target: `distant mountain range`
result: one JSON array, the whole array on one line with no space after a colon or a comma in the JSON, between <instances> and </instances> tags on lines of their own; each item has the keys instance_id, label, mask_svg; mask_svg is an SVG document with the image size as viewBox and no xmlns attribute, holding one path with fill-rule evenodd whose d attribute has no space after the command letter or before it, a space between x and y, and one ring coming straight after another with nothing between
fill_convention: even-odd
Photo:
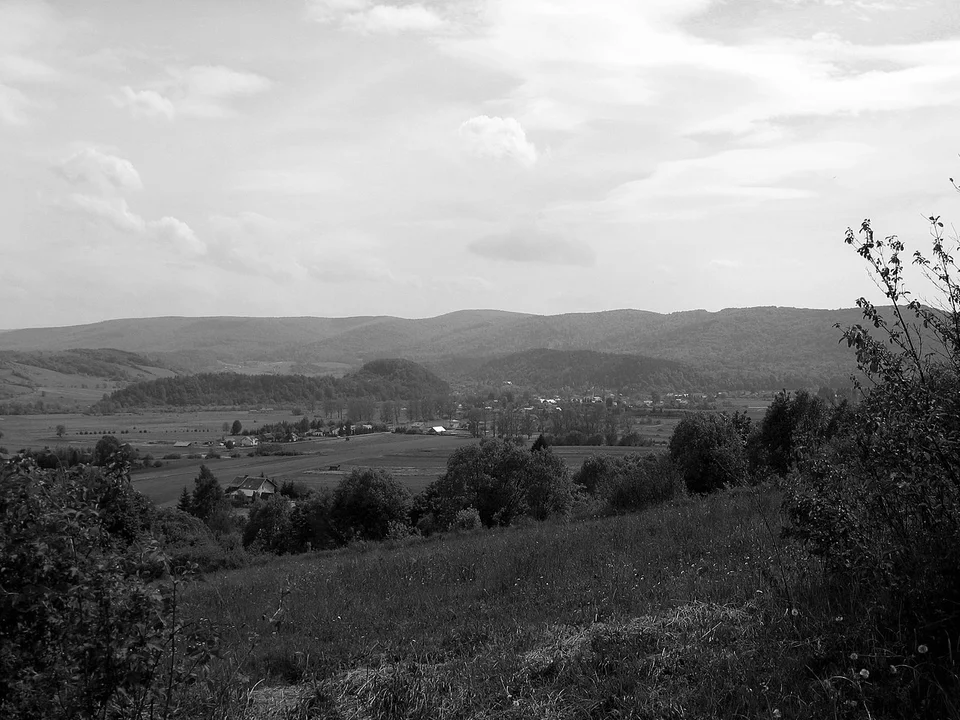
<instances>
[{"instance_id":1,"label":"distant mountain range","mask_svg":"<svg viewBox=\"0 0 960 720\"><path fill-rule=\"evenodd\" d=\"M185 373L209 372L258 363L286 363L284 372L325 372L324 368L339 367L341 372L379 358L405 358L421 363L455 385L512 380L522 365L523 378L535 379L539 362L544 373L556 375L556 363L601 365L621 381L627 372L650 370L650 360L672 361L678 365L662 365L656 370L677 381L728 387L787 387L845 383L855 368L853 353L840 340L837 323L844 327L863 320L858 309L820 310L774 307L757 307L710 312L699 310L667 314L630 310L545 316L489 310L466 310L426 319L407 319L385 316L326 318L171 317L113 320L81 326L13 330L0 334L0 351L50 351L109 348L145 355L151 364ZM557 354L535 354L508 361L503 358L536 350L591 352L637 357L613 359L578 355L562 360Z\"/></svg>"}]
</instances>

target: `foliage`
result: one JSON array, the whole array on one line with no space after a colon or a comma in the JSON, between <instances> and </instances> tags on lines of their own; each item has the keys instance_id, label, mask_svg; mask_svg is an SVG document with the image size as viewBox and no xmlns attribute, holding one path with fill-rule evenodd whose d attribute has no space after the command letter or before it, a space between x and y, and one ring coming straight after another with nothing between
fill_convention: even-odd
<instances>
[{"instance_id":1,"label":"foliage","mask_svg":"<svg viewBox=\"0 0 960 720\"><path fill-rule=\"evenodd\" d=\"M521 515L529 515L537 519L568 513L573 501L573 487L564 462L547 447L532 453L500 439L484 439L480 444L462 447L455 451L448 460L445 474L425 489L417 508L417 520L430 515L428 526L434 529L446 529L453 523L458 512L466 508L475 508L485 526L508 525Z\"/></svg>"},{"instance_id":2,"label":"foliage","mask_svg":"<svg viewBox=\"0 0 960 720\"><path fill-rule=\"evenodd\" d=\"M594 455L587 458L572 480L586 492L603 499L609 511L616 513L635 512L666 502L682 495L684 490L683 480L676 466L669 457L652 455L643 456L637 453L620 456Z\"/></svg>"},{"instance_id":3,"label":"foliage","mask_svg":"<svg viewBox=\"0 0 960 720\"><path fill-rule=\"evenodd\" d=\"M364 469L356 468L338 484L334 491L330 508L330 519L344 540L382 540L387 537L391 522L407 522L410 500L409 491L388 472L381 469Z\"/></svg>"},{"instance_id":4,"label":"foliage","mask_svg":"<svg viewBox=\"0 0 960 720\"><path fill-rule=\"evenodd\" d=\"M194 482L194 487L191 497L189 512L205 522L212 517L222 508L226 505L226 498L222 487L214 474L207 465L201 464L197 478Z\"/></svg>"},{"instance_id":5,"label":"foliage","mask_svg":"<svg viewBox=\"0 0 960 720\"><path fill-rule=\"evenodd\" d=\"M791 534L804 540L813 553L823 558L832 594L860 606L843 631L869 640L892 662L905 661L923 647L925 661L913 668L912 702L928 716L957 715L958 659L950 638L960 637L960 567L956 561L960 541L960 288L957 284L958 267L944 241L940 219L930 217L933 242L931 259L915 252L914 263L924 271L940 307L925 306L914 299L904 282L904 244L895 236L877 239L868 220L861 225L859 236L849 229L846 240L867 262L892 307L889 319L863 297L857 302L870 329L859 324L844 330L843 338L856 353L859 366L870 385L843 433L801 459L786 507L792 522Z\"/></svg>"},{"instance_id":6,"label":"foliage","mask_svg":"<svg viewBox=\"0 0 960 720\"><path fill-rule=\"evenodd\" d=\"M750 435L748 442L748 453L752 468L757 471L769 471L784 477L797 459L814 445L830 439L844 428L849 411L846 401L835 407L829 407L822 397L811 395L807 390L799 390L794 394L784 391L778 393L766 411L763 419Z\"/></svg>"},{"instance_id":7,"label":"foliage","mask_svg":"<svg viewBox=\"0 0 960 720\"><path fill-rule=\"evenodd\" d=\"M167 561L153 537L145 529L148 517L130 518L131 509L147 507L129 499L134 495L122 466L51 472L42 471L26 459L0 466L0 669L0 715L13 720L39 718L166 718L178 715L185 681L196 679L210 658L211 645L199 636L189 643L185 627L177 613L178 591L176 585L163 580Z\"/></svg>"},{"instance_id":8,"label":"foliage","mask_svg":"<svg viewBox=\"0 0 960 720\"><path fill-rule=\"evenodd\" d=\"M697 413L680 421L674 431L669 444L670 456L680 470L689 492L704 493L741 484L747 479L748 471L745 443L750 430L750 420L743 415Z\"/></svg>"},{"instance_id":9,"label":"foliage","mask_svg":"<svg viewBox=\"0 0 960 720\"><path fill-rule=\"evenodd\" d=\"M292 549L291 512L288 501L278 494L265 499L256 500L250 510L243 532L243 546L252 550L282 554Z\"/></svg>"},{"instance_id":10,"label":"foliage","mask_svg":"<svg viewBox=\"0 0 960 720\"><path fill-rule=\"evenodd\" d=\"M243 429L242 424L240 420L234 420L230 429L230 434L235 436L240 435Z\"/></svg>"},{"instance_id":11,"label":"foliage","mask_svg":"<svg viewBox=\"0 0 960 720\"><path fill-rule=\"evenodd\" d=\"M447 401L450 393L449 385L427 369L407 360L382 360L366 365L358 371L341 378L329 376L315 377L299 375L246 375L234 373L210 373L162 378L133 384L112 393L96 407L102 411L136 407L228 406L290 405L301 404L310 406L337 398L370 398L374 400L400 400L419 403L429 400L434 404Z\"/></svg>"}]
</instances>

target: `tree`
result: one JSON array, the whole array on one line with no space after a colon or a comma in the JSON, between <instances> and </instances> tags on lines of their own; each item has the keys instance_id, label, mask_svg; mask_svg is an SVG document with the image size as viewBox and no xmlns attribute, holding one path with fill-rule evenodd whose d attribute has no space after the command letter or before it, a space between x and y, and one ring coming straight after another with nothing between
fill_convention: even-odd
<instances>
[{"instance_id":1,"label":"tree","mask_svg":"<svg viewBox=\"0 0 960 720\"><path fill-rule=\"evenodd\" d=\"M484 439L480 444L460 448L448 459L446 473L426 488L417 509L421 516L431 515L430 523L440 529L449 528L459 511L468 508L475 508L485 526L509 525L519 516L529 514L538 519L567 512L572 503L573 487L563 461L546 448L533 453L501 439Z\"/></svg>"},{"instance_id":2,"label":"tree","mask_svg":"<svg viewBox=\"0 0 960 720\"><path fill-rule=\"evenodd\" d=\"M291 512L289 504L286 499L278 495L255 502L250 511L243 533L243 544L246 548L252 545L254 549L266 551L278 554L282 554L293 549L290 519Z\"/></svg>"},{"instance_id":3,"label":"tree","mask_svg":"<svg viewBox=\"0 0 960 720\"><path fill-rule=\"evenodd\" d=\"M231 427L230 431L232 435L241 435L243 428L242 423L238 420L234 420Z\"/></svg>"},{"instance_id":4,"label":"tree","mask_svg":"<svg viewBox=\"0 0 960 720\"><path fill-rule=\"evenodd\" d=\"M56 433L58 438L62 438L66 433L66 426L63 424L56 424Z\"/></svg>"},{"instance_id":5,"label":"tree","mask_svg":"<svg viewBox=\"0 0 960 720\"><path fill-rule=\"evenodd\" d=\"M380 469L355 469L339 483L333 494L329 517L345 540L359 539L366 540L382 540L387 537L391 523L407 523L410 500L409 491L387 471Z\"/></svg>"},{"instance_id":6,"label":"tree","mask_svg":"<svg viewBox=\"0 0 960 720\"><path fill-rule=\"evenodd\" d=\"M746 436L749 430L749 421L738 415L698 413L682 420L675 429L669 445L670 456L680 469L689 493L704 493L744 483L749 475L745 449Z\"/></svg>"},{"instance_id":7,"label":"tree","mask_svg":"<svg viewBox=\"0 0 960 720\"><path fill-rule=\"evenodd\" d=\"M98 466L103 466L108 464L111 460L121 449L121 445L119 441L115 436L109 435L104 435L97 443L94 450L94 464Z\"/></svg>"},{"instance_id":8,"label":"tree","mask_svg":"<svg viewBox=\"0 0 960 720\"><path fill-rule=\"evenodd\" d=\"M199 474L195 481L191 502L191 514L205 521L209 519L227 502L222 488L216 477L204 463L200 468Z\"/></svg>"},{"instance_id":9,"label":"tree","mask_svg":"<svg viewBox=\"0 0 960 720\"><path fill-rule=\"evenodd\" d=\"M193 501L190 493L186 486L184 486L178 500L177 509L181 511L192 515Z\"/></svg>"},{"instance_id":10,"label":"tree","mask_svg":"<svg viewBox=\"0 0 960 720\"><path fill-rule=\"evenodd\" d=\"M229 422L225 421L222 425L222 432L225 434L229 432L231 428L231 424Z\"/></svg>"}]
</instances>

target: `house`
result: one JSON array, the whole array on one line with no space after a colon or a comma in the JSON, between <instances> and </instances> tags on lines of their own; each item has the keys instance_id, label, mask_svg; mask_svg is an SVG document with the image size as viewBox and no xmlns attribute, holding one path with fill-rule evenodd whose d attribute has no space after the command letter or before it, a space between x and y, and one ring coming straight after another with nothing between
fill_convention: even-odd
<instances>
[{"instance_id":1,"label":"house","mask_svg":"<svg viewBox=\"0 0 960 720\"><path fill-rule=\"evenodd\" d=\"M188 448L193 446L193 443L189 441L177 441L173 444L175 448Z\"/></svg>"},{"instance_id":2,"label":"house","mask_svg":"<svg viewBox=\"0 0 960 720\"><path fill-rule=\"evenodd\" d=\"M427 434L436 435L440 435L445 433L446 429L442 426L432 426L427 432Z\"/></svg>"},{"instance_id":3,"label":"house","mask_svg":"<svg viewBox=\"0 0 960 720\"><path fill-rule=\"evenodd\" d=\"M259 497L266 498L275 495L278 491L278 487L276 483L268 478L262 477L244 475L235 477L232 483L228 485L225 491L226 496L241 497L252 500Z\"/></svg>"}]
</instances>

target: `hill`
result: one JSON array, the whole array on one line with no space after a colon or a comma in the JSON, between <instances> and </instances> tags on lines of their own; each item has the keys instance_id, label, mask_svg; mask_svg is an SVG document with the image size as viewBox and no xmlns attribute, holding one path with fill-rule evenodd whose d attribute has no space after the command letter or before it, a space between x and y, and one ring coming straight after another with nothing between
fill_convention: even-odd
<instances>
[{"instance_id":1,"label":"hill","mask_svg":"<svg viewBox=\"0 0 960 720\"><path fill-rule=\"evenodd\" d=\"M156 356L164 365L185 372L237 370L247 363L285 363L282 372L293 369L358 368L371 359L386 357L404 358L425 365L450 381L472 380L482 363L497 357L538 349L573 351L587 350L680 362L728 387L765 388L844 383L854 368L853 356L840 344L835 322L845 327L862 320L858 309L822 310L770 307L710 311L698 310L667 314L630 310L545 316L487 310L468 310L425 319L407 319L384 316L344 318L158 318L115 320L75 327L15 330L0 334L0 350L61 350L77 348L109 347Z\"/></svg>"},{"instance_id":2,"label":"hill","mask_svg":"<svg viewBox=\"0 0 960 720\"><path fill-rule=\"evenodd\" d=\"M96 411L107 412L135 408L228 406L232 407L303 404L309 406L336 399L406 400L416 399L445 400L451 391L449 385L427 369L412 362L400 359L375 361L364 366L358 371L339 378L330 376L312 377L300 375L249 375L225 372L175 376L137 383L113 392L95 406Z\"/></svg>"},{"instance_id":3,"label":"hill","mask_svg":"<svg viewBox=\"0 0 960 720\"><path fill-rule=\"evenodd\" d=\"M513 354L486 362L475 371L475 377L482 382L497 383L506 381L542 392L566 389L577 391L590 389L618 389L624 392L658 390L707 390L712 384L711 376L678 362L635 355L615 354L584 350L565 351L561 350L537 349Z\"/></svg>"},{"instance_id":4,"label":"hill","mask_svg":"<svg viewBox=\"0 0 960 720\"><path fill-rule=\"evenodd\" d=\"M106 393L135 382L170 376L174 372L155 359L132 353L109 349L77 349L61 351L0 351L0 414L45 411L74 411L87 408Z\"/></svg>"}]
</instances>

